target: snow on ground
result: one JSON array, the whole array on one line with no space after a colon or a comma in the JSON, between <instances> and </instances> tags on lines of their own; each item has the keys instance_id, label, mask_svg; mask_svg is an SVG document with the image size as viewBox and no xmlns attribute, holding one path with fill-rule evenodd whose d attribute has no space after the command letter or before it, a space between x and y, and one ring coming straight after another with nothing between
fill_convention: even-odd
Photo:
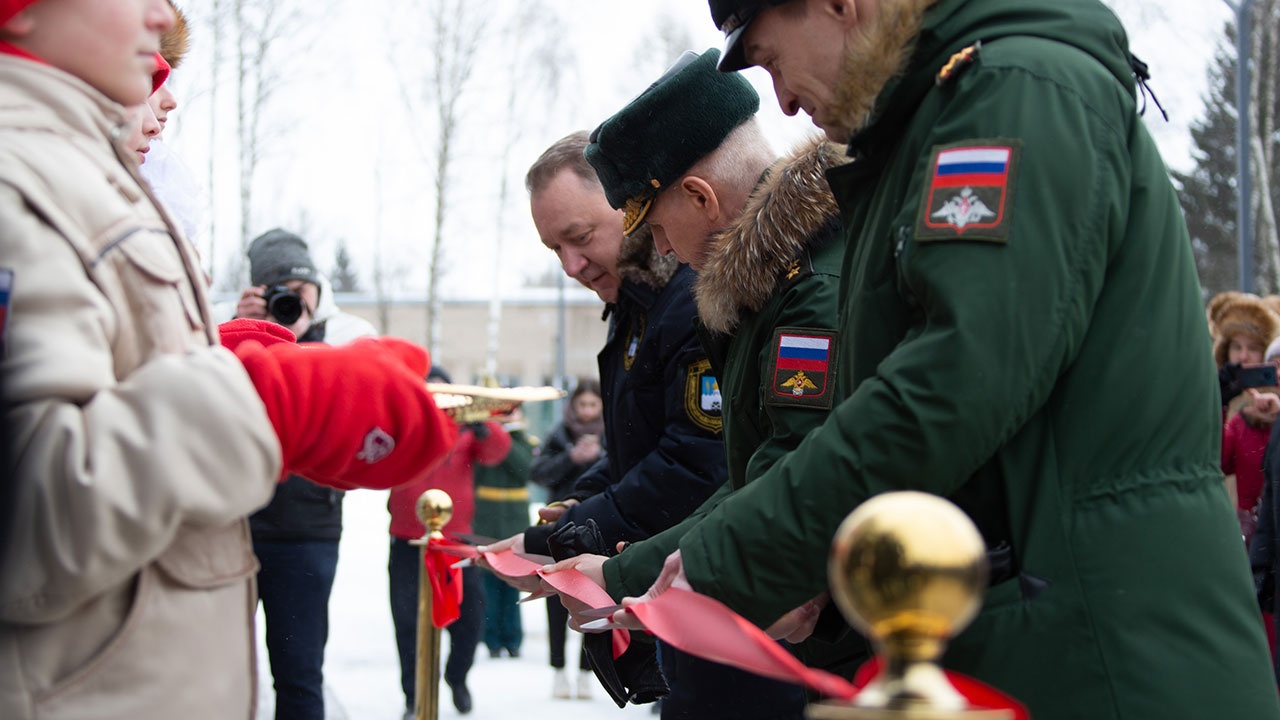
<instances>
[{"instance_id":1,"label":"snow on ground","mask_svg":"<svg viewBox=\"0 0 1280 720\"><path fill-rule=\"evenodd\" d=\"M344 507L344 530L337 573L330 604L330 635L326 652L325 672L330 720L400 720L405 710L387 592L388 516L386 508L387 493L362 490L348 493ZM467 718L482 720L554 718L569 715L576 720L609 720L650 717L650 706L630 706L620 710L592 677L592 699L555 700L551 696L552 671L548 663L547 624L543 601L522 604L524 639L520 657L492 659L482 641L468 681L475 707ZM258 614L260 696L258 720L273 718L271 682L263 641L262 612ZM577 683L576 661L581 635L571 632L566 655L569 659L571 686ZM453 708L447 686L441 683L440 719L463 717ZM448 635L444 636L442 654L448 654Z\"/></svg>"}]
</instances>

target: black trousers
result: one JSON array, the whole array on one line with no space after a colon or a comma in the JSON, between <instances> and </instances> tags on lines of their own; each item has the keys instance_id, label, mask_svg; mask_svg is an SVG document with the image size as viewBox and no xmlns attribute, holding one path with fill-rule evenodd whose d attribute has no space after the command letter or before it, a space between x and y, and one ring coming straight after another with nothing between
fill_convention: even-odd
<instances>
[{"instance_id":1,"label":"black trousers","mask_svg":"<svg viewBox=\"0 0 1280 720\"><path fill-rule=\"evenodd\" d=\"M254 549L261 565L256 581L265 616L266 644L275 692L275 720L325 720L322 667L328 631L328 604L337 566L339 541L254 541Z\"/></svg>"},{"instance_id":2,"label":"black trousers","mask_svg":"<svg viewBox=\"0 0 1280 720\"><path fill-rule=\"evenodd\" d=\"M567 637L567 625L569 614L557 596L546 598L546 610L548 621L550 653L550 664L553 668L562 669L566 667L565 652ZM579 651L578 666L580 670L591 670L585 652Z\"/></svg>"}]
</instances>

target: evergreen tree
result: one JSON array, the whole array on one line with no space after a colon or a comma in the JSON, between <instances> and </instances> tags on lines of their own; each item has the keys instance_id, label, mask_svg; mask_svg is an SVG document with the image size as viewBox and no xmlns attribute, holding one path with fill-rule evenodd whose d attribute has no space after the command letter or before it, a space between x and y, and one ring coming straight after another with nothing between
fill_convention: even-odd
<instances>
[{"instance_id":1,"label":"evergreen tree","mask_svg":"<svg viewBox=\"0 0 1280 720\"><path fill-rule=\"evenodd\" d=\"M1237 134L1235 22L1233 18L1226 28L1225 39L1210 70L1210 89L1203 118L1192 125L1191 133L1195 146L1196 166L1188 173L1173 173L1188 226L1201 284L1207 296L1242 286L1238 274L1237 205ZM1254 9L1251 70L1252 74L1251 130L1257 141L1253 150L1253 284L1259 295L1278 292L1274 207L1280 198L1275 198L1278 170L1274 149L1279 79L1275 67L1275 28L1280 22L1280 0L1257 0Z\"/></svg>"},{"instance_id":2,"label":"evergreen tree","mask_svg":"<svg viewBox=\"0 0 1280 720\"><path fill-rule=\"evenodd\" d=\"M347 250L345 241L340 240L336 252L334 269L331 275L331 282L334 292L355 292L359 291L358 277L351 265L351 259Z\"/></svg>"}]
</instances>

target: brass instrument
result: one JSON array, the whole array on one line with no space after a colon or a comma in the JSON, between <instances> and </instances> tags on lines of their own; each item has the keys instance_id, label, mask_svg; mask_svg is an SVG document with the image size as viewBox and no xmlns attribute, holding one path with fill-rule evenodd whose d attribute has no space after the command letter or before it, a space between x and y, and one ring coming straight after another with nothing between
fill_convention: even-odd
<instances>
[{"instance_id":1,"label":"brass instrument","mask_svg":"<svg viewBox=\"0 0 1280 720\"><path fill-rule=\"evenodd\" d=\"M951 683L937 663L950 638L966 626L979 611L989 572L983 539L970 519L949 501L937 496L919 492L892 492L876 496L855 509L836 530L828 565L832 597L846 619L871 639L882 664L881 673L850 702L827 701L810 705L806 716L812 720L1013 720L1013 711L972 708Z\"/></svg>"},{"instance_id":2,"label":"brass instrument","mask_svg":"<svg viewBox=\"0 0 1280 720\"><path fill-rule=\"evenodd\" d=\"M558 399L567 395L564 391L551 386L505 388L484 386L428 382L427 387L433 394L437 406L458 423L462 424L482 421L494 416L508 413L523 403Z\"/></svg>"}]
</instances>

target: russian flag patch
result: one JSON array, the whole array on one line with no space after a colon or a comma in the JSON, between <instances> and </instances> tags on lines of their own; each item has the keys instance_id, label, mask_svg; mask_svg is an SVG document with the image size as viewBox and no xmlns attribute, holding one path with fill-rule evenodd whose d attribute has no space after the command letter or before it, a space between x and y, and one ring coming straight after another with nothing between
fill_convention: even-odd
<instances>
[{"instance_id":1,"label":"russian flag patch","mask_svg":"<svg viewBox=\"0 0 1280 720\"><path fill-rule=\"evenodd\" d=\"M767 404L800 406L827 409L831 408L833 403L830 383L835 367L837 333L833 331L802 328L780 328L775 330L771 390L766 399Z\"/></svg>"},{"instance_id":2,"label":"russian flag patch","mask_svg":"<svg viewBox=\"0 0 1280 720\"><path fill-rule=\"evenodd\" d=\"M934 148L930 162L930 176L921 205L922 209L916 229L916 238L923 241L955 239L982 240L1004 242L1008 239L1014 186L1021 145L1015 141L970 141L964 144Z\"/></svg>"}]
</instances>

